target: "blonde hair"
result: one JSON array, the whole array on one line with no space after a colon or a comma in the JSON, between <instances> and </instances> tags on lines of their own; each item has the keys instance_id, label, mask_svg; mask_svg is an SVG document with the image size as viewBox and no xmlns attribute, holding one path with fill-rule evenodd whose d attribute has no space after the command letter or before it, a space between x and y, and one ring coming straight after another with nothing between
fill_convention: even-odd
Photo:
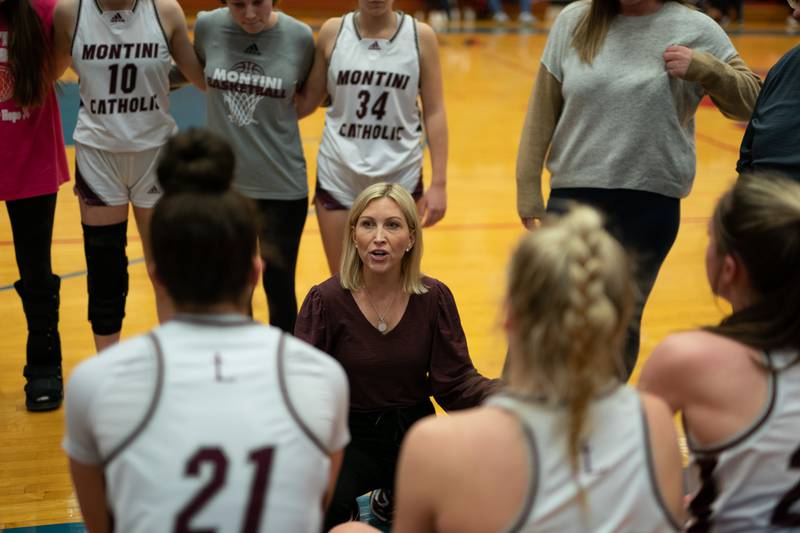
<instances>
[{"instance_id":1,"label":"blonde hair","mask_svg":"<svg viewBox=\"0 0 800 533\"><path fill-rule=\"evenodd\" d=\"M423 251L423 239L415 202L409 192L400 185L380 182L372 185L363 190L355 200L349 212L348 225L343 244L343 253L340 271L340 281L343 288L350 290L358 290L364 287L363 270L363 263L356 247L354 238L356 223L363 212L372 201L381 198L389 198L395 202L403 214L411 236L414 238L414 243L409 252L404 255L401 264L401 276L404 292L411 294L424 294L428 289L423 285L420 265Z\"/></svg>"},{"instance_id":2,"label":"blonde hair","mask_svg":"<svg viewBox=\"0 0 800 533\"><path fill-rule=\"evenodd\" d=\"M619 0L582 0L590 3L589 8L580 20L575 28L571 44L576 50L582 62L591 65L602 47L613 19L620 14L620 7ZM662 2L671 1L683 2L679 0L662 0Z\"/></svg>"},{"instance_id":3,"label":"blonde hair","mask_svg":"<svg viewBox=\"0 0 800 533\"><path fill-rule=\"evenodd\" d=\"M607 387L618 381L623 372L622 345L633 307L634 287L627 257L621 246L603 229L601 215L591 207L575 207L561 219L548 220L543 227L524 237L518 245L511 260L507 297L509 317L512 324L509 386L514 392L545 398L549 403L567 405L568 451L573 470L577 471L578 457L591 401Z\"/></svg>"}]
</instances>

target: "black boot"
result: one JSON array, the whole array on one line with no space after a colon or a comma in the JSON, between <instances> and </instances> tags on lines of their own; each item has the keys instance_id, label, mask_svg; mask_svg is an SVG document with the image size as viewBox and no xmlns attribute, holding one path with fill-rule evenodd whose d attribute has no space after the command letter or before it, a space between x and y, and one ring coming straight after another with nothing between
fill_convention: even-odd
<instances>
[{"instance_id":1,"label":"black boot","mask_svg":"<svg viewBox=\"0 0 800 533\"><path fill-rule=\"evenodd\" d=\"M60 338L58 330L60 277L52 275L50 282L36 287L24 287L21 280L16 282L14 286L22 301L28 327L28 334L26 350L26 365L23 373L27 381L25 388L26 406L29 411L47 411L57 409L61 404L63 397L63 383L61 367L61 351Z\"/></svg>"}]
</instances>

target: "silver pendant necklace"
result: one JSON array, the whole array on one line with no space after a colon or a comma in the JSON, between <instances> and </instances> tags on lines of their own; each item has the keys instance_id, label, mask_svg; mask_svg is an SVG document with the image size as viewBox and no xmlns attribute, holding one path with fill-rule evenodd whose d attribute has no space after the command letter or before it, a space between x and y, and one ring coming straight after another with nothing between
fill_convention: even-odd
<instances>
[{"instance_id":1,"label":"silver pendant necklace","mask_svg":"<svg viewBox=\"0 0 800 533\"><path fill-rule=\"evenodd\" d=\"M378 322L376 326L379 332L384 333L388 330L388 324L385 318L388 313L391 309L397 297L398 292L395 292L394 296L389 304L386 308L383 313L380 313L374 304L371 298L369 291L365 284L364 289L365 293L368 302L378 317Z\"/></svg>"}]
</instances>

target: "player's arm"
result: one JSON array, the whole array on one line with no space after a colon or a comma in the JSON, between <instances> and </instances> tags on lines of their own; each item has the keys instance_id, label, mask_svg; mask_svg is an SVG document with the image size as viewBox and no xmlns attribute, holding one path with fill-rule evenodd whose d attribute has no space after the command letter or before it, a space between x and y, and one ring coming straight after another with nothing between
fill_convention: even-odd
<instances>
[{"instance_id":1,"label":"player's arm","mask_svg":"<svg viewBox=\"0 0 800 533\"><path fill-rule=\"evenodd\" d=\"M640 391L640 397L648 430L649 440L647 444L650 448L650 457L654 468L655 480L662 498L674 520L679 524L683 522L683 477L682 460L678 443L678 438L672 415L669 408L664 401L657 397Z\"/></svg>"},{"instance_id":2,"label":"player's arm","mask_svg":"<svg viewBox=\"0 0 800 533\"><path fill-rule=\"evenodd\" d=\"M393 533L431 533L435 532L436 516L436 504L439 495L446 493L446 488L441 483L443 476L437 475L437 468L441 461L438 457L440 451L448 449L447 436L437 426L435 417L430 417L415 424L405 437L398 462L398 471L396 485L396 517L392 529Z\"/></svg>"},{"instance_id":3,"label":"player's arm","mask_svg":"<svg viewBox=\"0 0 800 533\"><path fill-rule=\"evenodd\" d=\"M332 499L338 478L339 473L342 465L344 453L344 448L343 450L329 454L330 462L330 466L328 484L323 500L323 511L326 511Z\"/></svg>"},{"instance_id":4,"label":"player's arm","mask_svg":"<svg viewBox=\"0 0 800 533\"><path fill-rule=\"evenodd\" d=\"M697 400L696 388L698 379L702 382L704 357L697 357L697 349L696 332L686 332L671 335L658 345L647 360L642 370L637 386L640 390L654 394L666 402L672 413L683 410Z\"/></svg>"},{"instance_id":5,"label":"player's arm","mask_svg":"<svg viewBox=\"0 0 800 533\"><path fill-rule=\"evenodd\" d=\"M190 40L184 12L176 0L156 0L159 14L167 32L170 40L171 55L181 72L189 81L200 89L205 91L205 84L203 70Z\"/></svg>"},{"instance_id":6,"label":"player's arm","mask_svg":"<svg viewBox=\"0 0 800 533\"><path fill-rule=\"evenodd\" d=\"M60 78L71 64L72 60L71 56L72 36L75 28L78 4L75 0L59 0L55 8L53 21L54 43L53 57L54 61L53 67L54 67L53 79L56 80Z\"/></svg>"},{"instance_id":7,"label":"player's arm","mask_svg":"<svg viewBox=\"0 0 800 533\"><path fill-rule=\"evenodd\" d=\"M93 533L106 533L112 531L110 513L106 504L105 483L102 467L84 464L70 458L70 468L73 482L83 518L88 532Z\"/></svg>"},{"instance_id":8,"label":"player's arm","mask_svg":"<svg viewBox=\"0 0 800 533\"><path fill-rule=\"evenodd\" d=\"M529 102L519 143L516 168L517 200L517 212L524 226L528 229L534 229L544 215L545 211L541 179L544 163L563 105L563 97L560 83L544 65L540 63L539 70Z\"/></svg>"},{"instance_id":9,"label":"player's arm","mask_svg":"<svg viewBox=\"0 0 800 533\"><path fill-rule=\"evenodd\" d=\"M432 177L430 185L421 201L420 207L423 214L423 227L432 226L444 217L447 206L446 186L447 182L448 130L444 99L442 78L436 34L430 26L424 23L417 23L420 49L420 91L423 108L423 117L432 165Z\"/></svg>"},{"instance_id":10,"label":"player's arm","mask_svg":"<svg viewBox=\"0 0 800 533\"><path fill-rule=\"evenodd\" d=\"M328 19L321 28L317 40L312 67L302 89L295 97L298 118L302 118L312 113L320 106L327 95L327 74L329 61L342 21L341 17Z\"/></svg>"}]
</instances>

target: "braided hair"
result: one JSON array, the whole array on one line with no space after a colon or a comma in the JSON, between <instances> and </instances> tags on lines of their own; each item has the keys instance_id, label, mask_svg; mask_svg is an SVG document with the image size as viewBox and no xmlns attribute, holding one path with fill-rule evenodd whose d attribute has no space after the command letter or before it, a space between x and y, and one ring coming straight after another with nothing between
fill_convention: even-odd
<instances>
[{"instance_id":1,"label":"braided hair","mask_svg":"<svg viewBox=\"0 0 800 533\"><path fill-rule=\"evenodd\" d=\"M564 405L568 413L566 423L569 459L575 472L587 423L588 408L596 396L619 381L623 374L622 345L626 328L632 313L634 287L627 257L620 245L604 231L599 213L588 207L575 207L563 218L547 221L544 226L521 240L511 260L507 297L509 316L513 324L510 341L512 347L509 386L514 392L541 397L553 404Z\"/></svg>"}]
</instances>

